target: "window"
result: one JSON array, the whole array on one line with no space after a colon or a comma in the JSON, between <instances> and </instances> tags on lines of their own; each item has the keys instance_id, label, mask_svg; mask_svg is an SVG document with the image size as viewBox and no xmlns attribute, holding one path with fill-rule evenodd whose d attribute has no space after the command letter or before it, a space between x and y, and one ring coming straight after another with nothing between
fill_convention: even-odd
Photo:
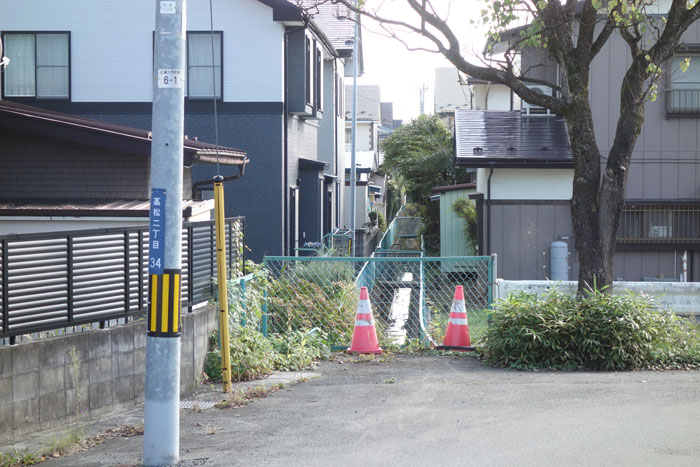
<instances>
[{"instance_id":1,"label":"window","mask_svg":"<svg viewBox=\"0 0 700 467\"><path fill-rule=\"evenodd\" d=\"M677 55L672 58L670 62L670 68L668 71L668 88L666 92L667 103L667 112L671 114L695 114L700 113L700 55L687 55ZM684 70L687 64L687 69L683 71Z\"/></svg>"},{"instance_id":2,"label":"window","mask_svg":"<svg viewBox=\"0 0 700 467\"><path fill-rule=\"evenodd\" d=\"M306 104L312 106L313 106L313 82L312 84L314 63L313 56L311 50L311 39L307 36L305 40L306 52L306 68L305 72L306 94Z\"/></svg>"},{"instance_id":3,"label":"window","mask_svg":"<svg viewBox=\"0 0 700 467\"><path fill-rule=\"evenodd\" d=\"M187 97L193 99L215 97L220 99L222 95L221 91L222 77L222 32L214 32L213 38L214 42L214 49L212 58L212 37L211 32L187 32Z\"/></svg>"},{"instance_id":4,"label":"window","mask_svg":"<svg viewBox=\"0 0 700 467\"><path fill-rule=\"evenodd\" d=\"M315 50L315 77L314 81L315 97L315 106L317 110L322 111L323 89L322 85L323 79L323 59L322 52L321 48L317 45L317 41L313 41L316 45Z\"/></svg>"},{"instance_id":5,"label":"window","mask_svg":"<svg viewBox=\"0 0 700 467\"><path fill-rule=\"evenodd\" d=\"M3 76L3 97L20 97L50 99L69 99L69 32L43 32L41 33L7 33L3 34L4 53L10 60L10 64L6 67Z\"/></svg>"}]
</instances>

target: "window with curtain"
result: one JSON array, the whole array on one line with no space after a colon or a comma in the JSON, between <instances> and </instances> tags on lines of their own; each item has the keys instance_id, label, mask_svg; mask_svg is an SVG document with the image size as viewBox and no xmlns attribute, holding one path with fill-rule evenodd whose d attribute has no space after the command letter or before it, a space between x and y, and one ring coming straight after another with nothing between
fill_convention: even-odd
<instances>
[{"instance_id":1,"label":"window with curtain","mask_svg":"<svg viewBox=\"0 0 700 467\"><path fill-rule=\"evenodd\" d=\"M69 99L69 33L46 33L7 33L3 35L5 54L10 60L10 64L5 68L3 92L3 97L28 97L50 99Z\"/></svg>"},{"instance_id":2,"label":"window with curtain","mask_svg":"<svg viewBox=\"0 0 700 467\"><path fill-rule=\"evenodd\" d=\"M212 36L210 32L187 32L187 67L188 71L187 82L187 98L221 98L222 68L221 62L222 52L222 32L215 32L213 36L214 46L213 61L212 57Z\"/></svg>"}]
</instances>

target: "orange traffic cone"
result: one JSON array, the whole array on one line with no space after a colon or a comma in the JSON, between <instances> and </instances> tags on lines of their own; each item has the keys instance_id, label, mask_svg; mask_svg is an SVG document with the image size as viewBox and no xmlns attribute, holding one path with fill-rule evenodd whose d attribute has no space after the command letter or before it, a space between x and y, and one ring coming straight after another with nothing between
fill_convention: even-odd
<instances>
[{"instance_id":1,"label":"orange traffic cone","mask_svg":"<svg viewBox=\"0 0 700 467\"><path fill-rule=\"evenodd\" d=\"M444 350L466 351L475 349L471 345L466 309L465 307L463 287L457 286L455 292L447 327L442 346L438 346L437 349Z\"/></svg>"},{"instance_id":2,"label":"orange traffic cone","mask_svg":"<svg viewBox=\"0 0 700 467\"><path fill-rule=\"evenodd\" d=\"M357 309L356 318L351 345L348 351L349 353L368 354L381 354L382 350L379 346L370 303L368 294L367 287L361 287L360 298Z\"/></svg>"}]
</instances>

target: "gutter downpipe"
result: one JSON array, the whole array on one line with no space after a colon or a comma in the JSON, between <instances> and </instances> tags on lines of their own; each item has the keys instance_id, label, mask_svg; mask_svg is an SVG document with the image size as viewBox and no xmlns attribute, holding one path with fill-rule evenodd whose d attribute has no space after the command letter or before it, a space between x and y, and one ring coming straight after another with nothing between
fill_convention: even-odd
<instances>
[{"instance_id":1,"label":"gutter downpipe","mask_svg":"<svg viewBox=\"0 0 700 467\"><path fill-rule=\"evenodd\" d=\"M358 48L359 14L355 11L354 37L353 44L353 94L352 99L353 103L352 116L352 130L351 153L351 162L350 185L351 189L350 198L350 207L351 221L350 226L352 242L351 249L351 256L356 257L356 152L357 110L357 76Z\"/></svg>"},{"instance_id":2,"label":"gutter downpipe","mask_svg":"<svg viewBox=\"0 0 700 467\"><path fill-rule=\"evenodd\" d=\"M491 194L491 179L493 175L493 167L490 168L489 176L487 182L487 218L486 233L487 237L486 242L486 256L489 256L491 253Z\"/></svg>"},{"instance_id":3,"label":"gutter downpipe","mask_svg":"<svg viewBox=\"0 0 700 467\"><path fill-rule=\"evenodd\" d=\"M334 102L336 105L333 115L334 123L334 146L335 174L337 177L334 188L333 187L335 202L335 215L334 221L336 228L341 224L340 215L340 194L341 190L344 190L344 178L342 184L339 186L341 175L339 165L338 130L339 131L338 125L340 100L340 85L338 69L338 58L336 57L333 61L334 65L333 76L335 97Z\"/></svg>"},{"instance_id":4,"label":"gutter downpipe","mask_svg":"<svg viewBox=\"0 0 700 467\"><path fill-rule=\"evenodd\" d=\"M282 121L283 125L283 233L283 253L292 256L290 241L289 224L289 213L288 160L288 124L287 120L288 114L288 41L289 30L285 27L284 40L284 51L283 64L284 72L283 77L284 97Z\"/></svg>"}]
</instances>

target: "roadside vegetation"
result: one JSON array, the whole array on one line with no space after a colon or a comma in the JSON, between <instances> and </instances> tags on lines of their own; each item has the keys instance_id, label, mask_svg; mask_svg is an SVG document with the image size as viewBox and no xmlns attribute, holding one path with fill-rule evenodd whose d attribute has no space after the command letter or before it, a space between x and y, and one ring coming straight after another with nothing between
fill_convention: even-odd
<instances>
[{"instance_id":1,"label":"roadside vegetation","mask_svg":"<svg viewBox=\"0 0 700 467\"><path fill-rule=\"evenodd\" d=\"M662 310L652 299L644 295L611 295L596 290L583 297L570 296L553 289L542 296L522 292L495 305L490 323L480 349L488 362L499 366L522 369L546 368L571 370L576 369L611 370L700 368L700 330L697 325L670 312Z\"/></svg>"}]
</instances>

